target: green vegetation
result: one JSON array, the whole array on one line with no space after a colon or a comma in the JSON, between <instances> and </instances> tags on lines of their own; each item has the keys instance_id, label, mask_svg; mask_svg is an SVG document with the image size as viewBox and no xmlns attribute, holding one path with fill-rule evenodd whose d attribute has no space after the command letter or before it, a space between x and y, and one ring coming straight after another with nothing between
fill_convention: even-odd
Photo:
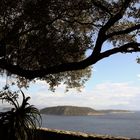
<instances>
[{"instance_id":1,"label":"green vegetation","mask_svg":"<svg viewBox=\"0 0 140 140\"><path fill-rule=\"evenodd\" d=\"M83 107L71 106L58 106L54 107L50 107L42 109L40 111L41 114L52 115L59 115L74 116L80 116L85 115L83 116L90 115L102 115L110 113L129 113L132 111L122 110L95 110L91 108L87 107Z\"/></svg>"},{"instance_id":2,"label":"green vegetation","mask_svg":"<svg viewBox=\"0 0 140 140\"><path fill-rule=\"evenodd\" d=\"M87 115L91 113L91 114L94 113L92 114L97 113L99 112L92 109L93 108L83 107L69 106L58 106L56 107L52 107L41 109L40 112L41 114L56 115L65 115L69 116L70 114L70 116L74 115L72 116L77 115Z\"/></svg>"},{"instance_id":3,"label":"green vegetation","mask_svg":"<svg viewBox=\"0 0 140 140\"><path fill-rule=\"evenodd\" d=\"M0 138L2 138L6 140L30 140L35 139L35 137L37 126L40 126L41 117L38 109L28 103L28 99L29 101L30 97L25 97L24 93L21 90L23 100L22 101L21 105L20 106L18 99L17 101L18 94L16 94L20 92L13 92L8 89L4 89L6 90L0 92L0 99L3 101L10 103L13 107L10 111L0 113Z\"/></svg>"}]
</instances>

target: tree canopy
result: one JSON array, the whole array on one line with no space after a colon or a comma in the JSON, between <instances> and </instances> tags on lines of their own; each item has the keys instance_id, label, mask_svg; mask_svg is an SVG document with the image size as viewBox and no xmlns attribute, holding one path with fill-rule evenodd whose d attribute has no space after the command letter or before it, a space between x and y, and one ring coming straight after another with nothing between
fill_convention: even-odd
<instances>
[{"instance_id":1,"label":"tree canopy","mask_svg":"<svg viewBox=\"0 0 140 140\"><path fill-rule=\"evenodd\" d=\"M140 38L139 40L140 32L140 0L67 0L13 0L15 1L7 0L1 0L0 3L0 64L1 74L8 72L8 74L17 78L19 83L22 82L22 84L34 79L38 79L45 80L53 90L54 86L58 85L62 82L70 87L79 87L91 76L91 68L90 66L105 58L117 53L125 53L140 52ZM92 51L90 55L85 54L88 50ZM108 46L104 48L106 41Z\"/></svg>"}]
</instances>

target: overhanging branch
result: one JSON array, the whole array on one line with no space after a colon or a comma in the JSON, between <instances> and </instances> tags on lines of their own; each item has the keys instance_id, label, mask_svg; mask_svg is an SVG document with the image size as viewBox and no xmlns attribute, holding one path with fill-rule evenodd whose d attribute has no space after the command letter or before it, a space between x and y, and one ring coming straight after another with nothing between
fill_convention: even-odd
<instances>
[{"instance_id":1,"label":"overhanging branch","mask_svg":"<svg viewBox=\"0 0 140 140\"><path fill-rule=\"evenodd\" d=\"M116 35L122 35L130 33L136 30L140 29L140 24L133 26L128 28L124 30L113 32L107 35L106 36L107 39L112 37Z\"/></svg>"},{"instance_id":2,"label":"overhanging branch","mask_svg":"<svg viewBox=\"0 0 140 140\"><path fill-rule=\"evenodd\" d=\"M97 40L95 46L95 47L93 51L92 56L93 58L95 55L96 54L97 55L101 53L102 46L104 42L107 38L106 31L113 26L116 22L120 20L123 16L131 1L132 0L125 0L123 3L121 8L119 12L108 20L106 24L100 29Z\"/></svg>"},{"instance_id":3,"label":"overhanging branch","mask_svg":"<svg viewBox=\"0 0 140 140\"><path fill-rule=\"evenodd\" d=\"M121 8L119 12L108 20L108 22L106 23L102 29L102 31L103 29L105 33L110 27L111 27L118 21L122 18L125 12L132 0L125 0L123 3Z\"/></svg>"},{"instance_id":4,"label":"overhanging branch","mask_svg":"<svg viewBox=\"0 0 140 140\"><path fill-rule=\"evenodd\" d=\"M109 13L107 14L112 15L109 9L107 8L109 7L105 7L100 1L92 0L93 5L99 8L100 9L104 12Z\"/></svg>"},{"instance_id":5,"label":"overhanging branch","mask_svg":"<svg viewBox=\"0 0 140 140\"><path fill-rule=\"evenodd\" d=\"M5 61L7 60L1 59L0 60L0 68L3 69L7 70L8 71L12 74L18 75L19 76L24 77L28 79L33 79L39 77L41 78L44 77L49 74L56 74L61 72L70 71L84 69L89 66L97 62L97 59L91 59L91 57L89 57L83 60L84 61L76 62L66 63L51 67L44 69L43 68L39 70L28 70L18 66L19 65L15 65L9 64Z\"/></svg>"},{"instance_id":6,"label":"overhanging branch","mask_svg":"<svg viewBox=\"0 0 140 140\"><path fill-rule=\"evenodd\" d=\"M99 59L102 59L110 56L117 53L129 53L136 52L140 52L140 43L132 42L130 43L128 43L119 47L111 49L112 50L108 50L102 53L101 53L100 57L102 57Z\"/></svg>"},{"instance_id":7,"label":"overhanging branch","mask_svg":"<svg viewBox=\"0 0 140 140\"><path fill-rule=\"evenodd\" d=\"M120 47L109 50L99 54L97 58L96 54L94 58L93 55L92 55L85 59L79 62L75 62L62 64L48 68L44 69L36 70L27 70L22 68L17 65L8 64L5 59L0 59L0 68L8 71L13 74L20 75L18 76L24 77L28 79L33 79L38 77L40 78L44 77L49 74L56 74L62 72L77 70L85 69L87 67L94 64L100 60L109 56L120 52L121 53L125 53L140 52L140 43L132 42L127 44L126 44Z\"/></svg>"}]
</instances>

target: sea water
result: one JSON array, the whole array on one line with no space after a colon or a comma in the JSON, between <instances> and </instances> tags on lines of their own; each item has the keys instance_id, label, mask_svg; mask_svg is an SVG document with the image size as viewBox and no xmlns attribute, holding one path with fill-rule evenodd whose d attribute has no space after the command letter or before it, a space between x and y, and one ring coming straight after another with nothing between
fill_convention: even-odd
<instances>
[{"instance_id":1,"label":"sea water","mask_svg":"<svg viewBox=\"0 0 140 140\"><path fill-rule=\"evenodd\" d=\"M60 116L46 115L42 115L42 127L45 127L53 129L57 129L75 131L79 131L87 133L91 133L104 134L115 136L121 136L133 138L140 138L140 112L136 112L134 113L121 113L111 114L92 116Z\"/></svg>"}]
</instances>

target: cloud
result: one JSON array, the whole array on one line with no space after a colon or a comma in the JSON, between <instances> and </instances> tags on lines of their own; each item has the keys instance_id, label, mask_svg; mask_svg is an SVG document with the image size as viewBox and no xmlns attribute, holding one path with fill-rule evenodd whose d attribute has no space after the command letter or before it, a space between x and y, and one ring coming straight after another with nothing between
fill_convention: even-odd
<instances>
[{"instance_id":1,"label":"cloud","mask_svg":"<svg viewBox=\"0 0 140 140\"><path fill-rule=\"evenodd\" d=\"M26 91L24 91L27 95L31 96L31 98L30 103L40 108L46 107L49 106L68 105L83 106L91 107L95 109L125 109L138 110L140 105L140 87L136 86L129 82L117 83L108 82L95 85L92 89L92 90L83 89L83 91L79 92L73 89L68 92L65 92L65 87L64 85L60 85L54 93L48 90L48 85L44 82L39 81L33 85Z\"/></svg>"},{"instance_id":2,"label":"cloud","mask_svg":"<svg viewBox=\"0 0 140 140\"><path fill-rule=\"evenodd\" d=\"M127 83L111 83L107 82L109 83L104 83L96 85L96 86L93 90L94 95L91 97L94 101L94 102L98 108L119 108L126 109L126 108L131 109L135 109L131 107L131 103L132 99L134 101L138 98L136 97L140 97L140 88L132 85L133 84ZM124 106L125 108L123 108Z\"/></svg>"},{"instance_id":3,"label":"cloud","mask_svg":"<svg viewBox=\"0 0 140 140\"><path fill-rule=\"evenodd\" d=\"M140 81L140 74L137 75L137 76Z\"/></svg>"},{"instance_id":4,"label":"cloud","mask_svg":"<svg viewBox=\"0 0 140 140\"><path fill-rule=\"evenodd\" d=\"M140 88L136 86L131 83L114 83L109 82L105 83L97 84L92 90L88 91L84 89L81 93L80 93L73 89L74 90L71 90L67 93L63 92L65 91L65 87L66 86L62 85L59 87L57 89L55 93L48 91L48 85L47 87L46 83L38 83L38 86L35 86L36 89L34 93L31 93L31 90L29 91L28 92L32 98L31 103L36 105L40 107L52 106L63 105L67 105L86 106L91 107L97 109L105 109L109 108L125 109L139 109L138 107L140 104L140 103L138 100L140 97ZM133 105L132 103L133 101Z\"/></svg>"}]
</instances>

